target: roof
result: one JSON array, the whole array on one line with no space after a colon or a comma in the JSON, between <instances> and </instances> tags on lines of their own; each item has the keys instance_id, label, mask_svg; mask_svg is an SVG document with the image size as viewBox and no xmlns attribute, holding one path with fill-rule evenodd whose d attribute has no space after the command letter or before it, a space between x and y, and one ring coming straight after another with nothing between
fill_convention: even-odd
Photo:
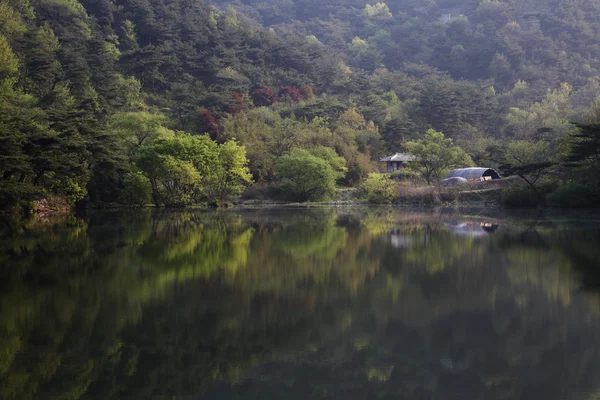
<instances>
[{"instance_id":1,"label":"roof","mask_svg":"<svg viewBox=\"0 0 600 400\"><path fill-rule=\"evenodd\" d=\"M413 161L417 158L414 155L406 153L397 153L393 155L386 157L380 159L381 162L386 162L397 161L404 162L409 161Z\"/></svg>"},{"instance_id":2,"label":"roof","mask_svg":"<svg viewBox=\"0 0 600 400\"><path fill-rule=\"evenodd\" d=\"M453 177L449 178L446 178L442 180L441 180L440 184L443 186L454 186L462 184L467 182L467 179L466 179L462 177Z\"/></svg>"},{"instance_id":3,"label":"roof","mask_svg":"<svg viewBox=\"0 0 600 400\"><path fill-rule=\"evenodd\" d=\"M495 170L488 168L480 168L475 167L471 168L456 169L450 172L446 177L446 179L450 178L459 177L464 178L470 180L478 179L484 176L490 176L494 179L501 179L499 174Z\"/></svg>"}]
</instances>

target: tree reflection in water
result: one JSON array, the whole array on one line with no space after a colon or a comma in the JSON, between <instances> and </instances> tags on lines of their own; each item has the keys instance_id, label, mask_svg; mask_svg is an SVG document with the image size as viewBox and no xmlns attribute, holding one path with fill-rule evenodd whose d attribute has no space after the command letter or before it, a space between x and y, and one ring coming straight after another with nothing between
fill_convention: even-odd
<instances>
[{"instance_id":1,"label":"tree reflection in water","mask_svg":"<svg viewBox=\"0 0 600 400\"><path fill-rule=\"evenodd\" d=\"M0 234L0 399L168 399L195 396L206 398L286 398L527 399L592 399L600 387L598 279L600 230L593 222L575 224L413 213L384 209L330 209L223 212L180 211L174 212L99 213L84 219L69 217L47 220L5 221Z\"/></svg>"}]
</instances>

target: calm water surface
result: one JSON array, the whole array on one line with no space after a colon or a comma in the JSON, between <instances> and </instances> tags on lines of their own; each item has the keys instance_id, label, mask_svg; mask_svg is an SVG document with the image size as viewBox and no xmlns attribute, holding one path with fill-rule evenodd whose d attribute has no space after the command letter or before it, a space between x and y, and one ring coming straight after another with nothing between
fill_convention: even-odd
<instances>
[{"instance_id":1,"label":"calm water surface","mask_svg":"<svg viewBox=\"0 0 600 400\"><path fill-rule=\"evenodd\" d=\"M73 217L19 221L0 221L0 399L299 399L518 399L595 400L600 396L600 217L580 216L559 219L528 215L494 218L477 213L433 212L423 213L377 208L371 209L304 209L232 212L160 212L150 210L93 214L83 219Z\"/></svg>"}]
</instances>

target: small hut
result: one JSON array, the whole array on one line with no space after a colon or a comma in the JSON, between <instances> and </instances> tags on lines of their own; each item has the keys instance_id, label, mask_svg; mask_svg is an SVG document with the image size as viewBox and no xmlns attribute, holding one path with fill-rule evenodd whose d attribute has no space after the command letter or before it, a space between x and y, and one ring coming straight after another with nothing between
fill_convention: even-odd
<instances>
[{"instance_id":1,"label":"small hut","mask_svg":"<svg viewBox=\"0 0 600 400\"><path fill-rule=\"evenodd\" d=\"M406 162L415 161L416 159L415 155L404 153L397 153L393 155L386 157L380 159L380 162L386 162L386 172L394 172L406 166Z\"/></svg>"},{"instance_id":2,"label":"small hut","mask_svg":"<svg viewBox=\"0 0 600 400\"><path fill-rule=\"evenodd\" d=\"M480 168L475 167L469 168L456 169L452 171L447 175L445 179L454 178L463 178L469 181L482 181L495 180L502 179L498 173L494 170L489 168Z\"/></svg>"}]
</instances>

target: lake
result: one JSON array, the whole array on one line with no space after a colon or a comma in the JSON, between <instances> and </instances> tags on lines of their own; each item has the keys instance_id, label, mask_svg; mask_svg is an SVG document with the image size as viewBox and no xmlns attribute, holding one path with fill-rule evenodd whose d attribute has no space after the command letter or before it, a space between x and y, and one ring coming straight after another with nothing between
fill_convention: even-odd
<instances>
[{"instance_id":1,"label":"lake","mask_svg":"<svg viewBox=\"0 0 600 400\"><path fill-rule=\"evenodd\" d=\"M419 399L573 399L592 400L600 397L600 215L561 216L526 214L495 215L478 210L413 211L384 208L308 208L231 211L186 211L140 210L92 213L82 219L71 216L0 221L0 399L7 399Z\"/></svg>"}]
</instances>

